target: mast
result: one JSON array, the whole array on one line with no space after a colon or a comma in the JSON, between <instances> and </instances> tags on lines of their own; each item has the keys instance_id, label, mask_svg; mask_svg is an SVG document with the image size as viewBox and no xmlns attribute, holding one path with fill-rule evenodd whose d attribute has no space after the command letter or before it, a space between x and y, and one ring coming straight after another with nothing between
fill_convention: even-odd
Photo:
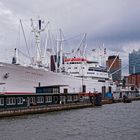
<instances>
[{"instance_id":1,"label":"mast","mask_svg":"<svg viewBox=\"0 0 140 140\"><path fill-rule=\"evenodd\" d=\"M41 49L41 40L40 42L41 38L40 40L41 31L42 33L46 28L49 23L49 21L44 27L43 29L42 24L45 22L43 21L38 17L37 24L37 26L35 27L33 19L31 19L31 23L32 31L33 32L35 37L35 41L36 55L36 64L38 65L42 65L43 59L42 61L43 57Z\"/></svg>"},{"instance_id":2,"label":"mast","mask_svg":"<svg viewBox=\"0 0 140 140\"><path fill-rule=\"evenodd\" d=\"M38 19L38 26L37 30L34 26L33 20L31 18L31 24L32 30L34 33L35 37L35 41L36 53L36 62L37 64L41 64L42 63L41 56L41 51L40 40L41 26L41 21L42 20Z\"/></svg>"},{"instance_id":3,"label":"mast","mask_svg":"<svg viewBox=\"0 0 140 140\"><path fill-rule=\"evenodd\" d=\"M59 29L59 34L57 38L57 48L56 52L57 50L56 56L57 60L56 58L56 64L57 62L56 67L56 72L61 72L62 71L63 59L63 42L64 40L62 36L62 31L63 30Z\"/></svg>"},{"instance_id":4,"label":"mast","mask_svg":"<svg viewBox=\"0 0 140 140\"><path fill-rule=\"evenodd\" d=\"M60 28L60 73L62 71L63 59L63 45L62 40L63 42L62 34L62 30Z\"/></svg>"},{"instance_id":5,"label":"mast","mask_svg":"<svg viewBox=\"0 0 140 140\"><path fill-rule=\"evenodd\" d=\"M84 48L83 53L83 57L87 56L86 55L86 50L87 46L86 42L87 34L85 33L82 40L83 44L83 50Z\"/></svg>"}]
</instances>

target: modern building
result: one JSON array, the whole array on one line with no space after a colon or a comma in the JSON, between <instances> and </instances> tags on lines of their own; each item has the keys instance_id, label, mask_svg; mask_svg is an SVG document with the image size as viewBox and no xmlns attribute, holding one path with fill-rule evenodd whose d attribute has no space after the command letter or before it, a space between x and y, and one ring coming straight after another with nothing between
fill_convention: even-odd
<instances>
[{"instance_id":1,"label":"modern building","mask_svg":"<svg viewBox=\"0 0 140 140\"><path fill-rule=\"evenodd\" d=\"M140 49L137 51L133 50L133 52L129 54L129 74L140 74Z\"/></svg>"},{"instance_id":2,"label":"modern building","mask_svg":"<svg viewBox=\"0 0 140 140\"><path fill-rule=\"evenodd\" d=\"M107 71L108 69L110 76L111 74L114 82L118 82L118 84L121 80L121 58L120 60L119 56L113 55L114 56L109 56L107 61L106 62L106 63Z\"/></svg>"}]
</instances>

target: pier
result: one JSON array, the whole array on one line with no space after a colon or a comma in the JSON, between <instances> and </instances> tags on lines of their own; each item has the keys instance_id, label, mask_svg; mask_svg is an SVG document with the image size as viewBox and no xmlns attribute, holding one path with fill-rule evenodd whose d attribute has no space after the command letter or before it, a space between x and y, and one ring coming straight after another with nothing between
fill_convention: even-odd
<instances>
[{"instance_id":1,"label":"pier","mask_svg":"<svg viewBox=\"0 0 140 140\"><path fill-rule=\"evenodd\" d=\"M99 106L94 103L96 102L92 103L86 102L88 103L82 102L78 102L80 103L76 103L62 104L51 105L45 106L35 106L16 108L1 109L0 112L0 118L7 117L18 116L22 115L35 114L44 113L58 111L66 110L77 109L92 107L94 107ZM118 103L123 102L123 100L121 99L117 99L113 100L109 99L103 99L101 102L100 106L103 105L107 104ZM140 100L140 97L132 97L134 98L129 98L133 101L135 101Z\"/></svg>"}]
</instances>

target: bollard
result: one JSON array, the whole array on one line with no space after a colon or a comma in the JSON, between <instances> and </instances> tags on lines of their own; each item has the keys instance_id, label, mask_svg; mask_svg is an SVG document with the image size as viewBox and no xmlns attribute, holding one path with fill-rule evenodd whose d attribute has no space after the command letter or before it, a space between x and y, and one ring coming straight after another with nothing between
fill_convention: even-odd
<instances>
[{"instance_id":1,"label":"bollard","mask_svg":"<svg viewBox=\"0 0 140 140\"><path fill-rule=\"evenodd\" d=\"M99 94L95 94L95 106L101 106L102 104L102 100L101 93L97 93Z\"/></svg>"}]
</instances>

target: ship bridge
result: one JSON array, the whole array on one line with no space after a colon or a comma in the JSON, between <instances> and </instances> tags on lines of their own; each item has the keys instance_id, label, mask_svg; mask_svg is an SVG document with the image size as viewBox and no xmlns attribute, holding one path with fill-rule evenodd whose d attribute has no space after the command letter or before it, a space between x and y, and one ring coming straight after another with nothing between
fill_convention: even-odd
<instances>
[{"instance_id":1,"label":"ship bridge","mask_svg":"<svg viewBox=\"0 0 140 140\"><path fill-rule=\"evenodd\" d=\"M100 66L98 62L96 61L90 61L84 58L68 58L64 59L64 68L66 73L73 76L80 77L94 78L101 79L101 78L106 79L108 78L108 74L105 68Z\"/></svg>"}]
</instances>

